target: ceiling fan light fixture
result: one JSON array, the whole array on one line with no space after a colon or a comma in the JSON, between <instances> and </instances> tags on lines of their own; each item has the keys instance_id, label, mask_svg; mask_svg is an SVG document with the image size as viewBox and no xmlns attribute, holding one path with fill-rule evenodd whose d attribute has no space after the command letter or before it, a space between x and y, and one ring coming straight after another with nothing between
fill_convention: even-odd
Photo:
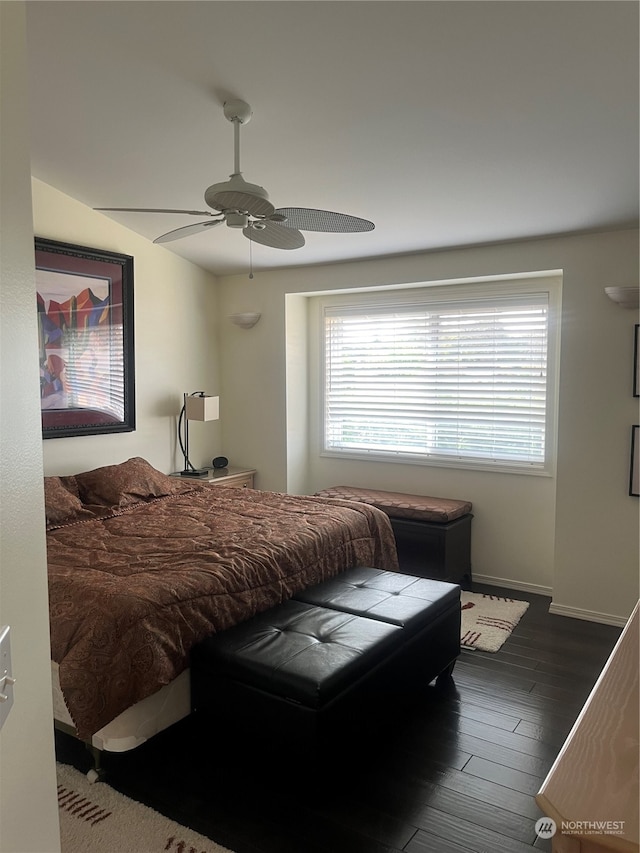
<instances>
[{"instance_id":1,"label":"ceiling fan light fixture","mask_svg":"<svg viewBox=\"0 0 640 853\"><path fill-rule=\"evenodd\" d=\"M228 227L241 229L246 227L248 223L248 217L246 213L235 211L226 212L225 220Z\"/></svg>"}]
</instances>

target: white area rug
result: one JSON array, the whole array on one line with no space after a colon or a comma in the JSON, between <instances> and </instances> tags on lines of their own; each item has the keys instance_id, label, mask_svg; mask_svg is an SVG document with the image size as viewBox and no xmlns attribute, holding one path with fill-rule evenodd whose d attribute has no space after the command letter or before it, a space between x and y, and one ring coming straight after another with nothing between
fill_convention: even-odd
<instances>
[{"instance_id":1,"label":"white area rug","mask_svg":"<svg viewBox=\"0 0 640 853\"><path fill-rule=\"evenodd\" d=\"M490 652L497 652L514 629L529 606L529 602L476 593L462 591L461 598L462 613L461 642L462 647Z\"/></svg>"},{"instance_id":2,"label":"white area rug","mask_svg":"<svg viewBox=\"0 0 640 853\"><path fill-rule=\"evenodd\" d=\"M70 766L58 763L57 770L62 853L177 853L231 853L227 849L199 834L168 819L151 809L126 797L104 783L90 784L85 776Z\"/></svg>"}]
</instances>

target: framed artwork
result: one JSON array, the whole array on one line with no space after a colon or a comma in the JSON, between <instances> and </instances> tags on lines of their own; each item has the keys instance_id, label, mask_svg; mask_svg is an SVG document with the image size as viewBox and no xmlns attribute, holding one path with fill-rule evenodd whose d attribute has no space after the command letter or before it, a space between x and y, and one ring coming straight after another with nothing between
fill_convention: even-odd
<instances>
[{"instance_id":1,"label":"framed artwork","mask_svg":"<svg viewBox=\"0 0 640 853\"><path fill-rule=\"evenodd\" d=\"M640 397L640 348L639 331L640 327L637 323L634 328L634 356L633 379L633 393L634 397Z\"/></svg>"},{"instance_id":2,"label":"framed artwork","mask_svg":"<svg viewBox=\"0 0 640 853\"><path fill-rule=\"evenodd\" d=\"M632 496L640 496L640 424L632 426L631 446L629 494Z\"/></svg>"},{"instance_id":3,"label":"framed artwork","mask_svg":"<svg viewBox=\"0 0 640 853\"><path fill-rule=\"evenodd\" d=\"M133 259L129 256L35 237L35 252L42 428L44 438L52 438L133 431L135 426L133 291Z\"/></svg>"}]
</instances>

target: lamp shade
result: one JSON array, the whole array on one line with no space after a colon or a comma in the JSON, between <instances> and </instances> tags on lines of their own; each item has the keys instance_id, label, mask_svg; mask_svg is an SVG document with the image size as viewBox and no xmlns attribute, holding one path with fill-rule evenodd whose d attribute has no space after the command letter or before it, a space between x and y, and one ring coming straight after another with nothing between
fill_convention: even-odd
<instances>
[{"instance_id":1,"label":"lamp shade","mask_svg":"<svg viewBox=\"0 0 640 853\"><path fill-rule=\"evenodd\" d=\"M219 397L209 396L201 396L185 396L185 412L187 420L198 421L209 421L219 419Z\"/></svg>"}]
</instances>

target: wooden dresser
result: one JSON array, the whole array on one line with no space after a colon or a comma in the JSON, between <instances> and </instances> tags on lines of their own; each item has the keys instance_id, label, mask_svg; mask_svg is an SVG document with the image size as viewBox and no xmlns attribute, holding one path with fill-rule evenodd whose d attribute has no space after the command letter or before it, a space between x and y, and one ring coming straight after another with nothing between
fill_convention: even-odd
<instances>
[{"instance_id":1,"label":"wooden dresser","mask_svg":"<svg viewBox=\"0 0 640 853\"><path fill-rule=\"evenodd\" d=\"M637 605L535 800L544 814L555 821L557 828L552 838L552 853L603 853L608 850L635 853L639 850L639 650L639 612Z\"/></svg>"}]
</instances>

